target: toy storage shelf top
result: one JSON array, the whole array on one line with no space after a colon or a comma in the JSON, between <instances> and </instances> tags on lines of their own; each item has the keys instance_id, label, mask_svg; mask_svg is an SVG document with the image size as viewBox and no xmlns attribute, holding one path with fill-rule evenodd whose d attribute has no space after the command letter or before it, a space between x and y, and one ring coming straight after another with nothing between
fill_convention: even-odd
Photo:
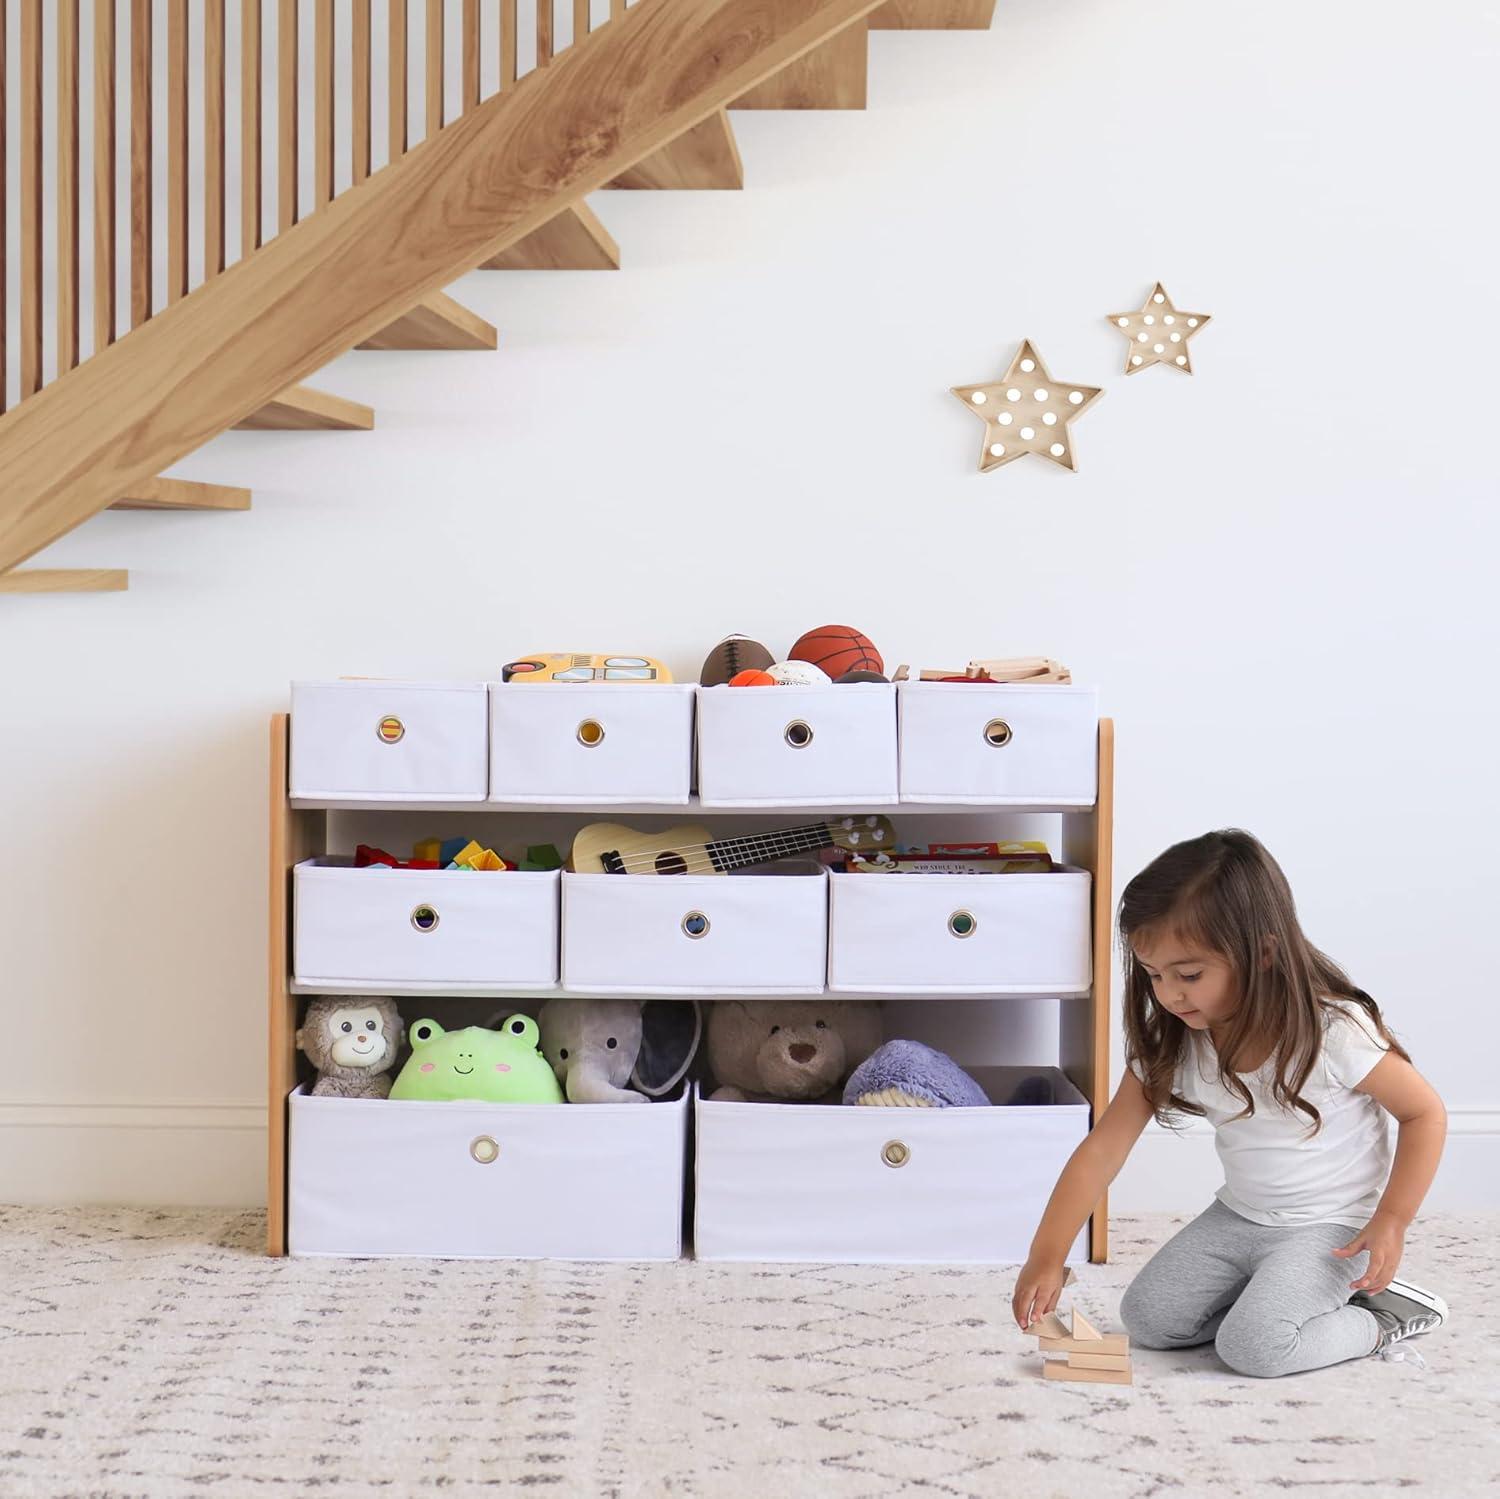
<instances>
[{"instance_id":1,"label":"toy storage shelf top","mask_svg":"<svg viewBox=\"0 0 1500 1499\"><path fill-rule=\"evenodd\" d=\"M1023 797L967 802L908 800L867 805L843 804L812 804L703 807L695 794L686 804L558 803L515 803L469 799L464 800L292 798L289 805L294 811L518 813L560 813L620 817L659 817L680 820L690 816L767 816L779 818L805 818L812 813L827 816L886 814L904 808L929 814L964 816L997 811L1024 813L1081 813L1095 810L1093 799L1038 801Z\"/></svg>"},{"instance_id":2,"label":"toy storage shelf top","mask_svg":"<svg viewBox=\"0 0 1500 1499\"><path fill-rule=\"evenodd\" d=\"M472 998L516 1001L539 1000L560 996L570 998L618 998L618 994L591 994L588 990L558 986L524 988L490 985L382 982L339 983L333 982L305 983L293 980L288 982L287 993L296 996L345 995L443 999ZM693 996L708 1003L720 999L827 999L833 1001L919 999L923 997L909 993L836 991L825 989L819 993L799 992L782 996L767 992L749 996L738 991L718 993L704 987ZM1088 997L1088 988L1072 990L1041 986L1023 986L988 992L941 993L932 997L948 1000L1000 1001L1039 998L1071 999Z\"/></svg>"}]
</instances>

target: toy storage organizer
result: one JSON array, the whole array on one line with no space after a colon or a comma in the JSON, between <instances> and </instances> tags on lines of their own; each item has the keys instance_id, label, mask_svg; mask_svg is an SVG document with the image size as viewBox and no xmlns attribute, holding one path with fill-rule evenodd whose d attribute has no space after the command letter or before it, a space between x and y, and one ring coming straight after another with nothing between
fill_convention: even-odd
<instances>
[{"instance_id":1,"label":"toy storage organizer","mask_svg":"<svg viewBox=\"0 0 1500 1499\"><path fill-rule=\"evenodd\" d=\"M293 714L271 719L269 1253L661 1259L682 1253L685 1210L700 1259L1014 1262L1022 1258L1059 1170L1107 1101L1114 725L1098 718L1092 688L906 684L758 690L654 686L356 682L293 684ZM404 1018L479 1025L557 993L700 998L830 996L884 1001L887 1036L908 1035L950 1051L1001 1107L945 1110L714 1103L691 1087L648 1105L509 1105L317 1098L293 1038L308 994L394 995ZM419 836L470 834L503 851L568 840L585 823L616 820L650 829L701 823L715 839L875 812L892 820L901 839L1044 837L1062 870L1048 874L925 876L802 872L651 878L569 872L477 874L352 868L358 841L403 851ZM1107 1258L1107 1216L1102 1202L1071 1257ZM1019 1077L1050 1079L1050 1103L1007 1104ZM374 1193L350 1160L380 1161L383 1187Z\"/></svg>"}]
</instances>

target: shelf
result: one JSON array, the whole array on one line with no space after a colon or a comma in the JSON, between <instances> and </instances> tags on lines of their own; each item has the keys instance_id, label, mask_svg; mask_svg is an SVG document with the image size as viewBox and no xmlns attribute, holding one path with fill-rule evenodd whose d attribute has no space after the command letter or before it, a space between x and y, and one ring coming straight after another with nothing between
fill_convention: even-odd
<instances>
[{"instance_id":1,"label":"shelf","mask_svg":"<svg viewBox=\"0 0 1500 1499\"><path fill-rule=\"evenodd\" d=\"M289 798L289 719L283 712L270 718L270 865L267 1249L274 1256L288 1252L288 1098L305 1068L296 1050L296 1029L308 995L394 996L408 1019L419 1013L484 1015L534 1010L541 1001L568 993L558 986L524 988L479 984L355 984L330 988L292 982L287 971L293 948L293 872L298 864L353 844L355 834L375 843L374 826L328 818L326 813L409 813L433 823L409 828L414 835L458 830L476 815L501 838L500 824L481 816L493 812L518 819L513 829L536 823L536 836L522 841L563 843L563 834L586 821L645 821L650 827L700 821L747 833L771 819L789 826L848 816L909 818L913 838L927 821L934 842L945 827L957 838L962 818L973 824L1012 815L1059 815L1054 856L1093 875L1090 913L1091 987L1072 990L1002 990L979 993L846 994L821 991L829 1001L880 1000L896 1004L914 1026L919 1006L955 1000L978 1000L978 1005L941 1004L933 1022L961 1037L1002 1035L1024 1044L1025 1055L1051 1055L1050 1029L1056 1029L1056 1065L1080 1090L1097 1120L1109 1103L1114 731L1112 719L1098 721L1097 797L1057 801L1014 799L978 802L894 801L881 804L706 807L695 797L684 804L575 804L469 800ZM1088 1241L1091 1260L1108 1258L1108 1214L1102 1197L1092 1213ZM1052 1006L1005 1006L1002 1001L1029 997L1068 1001ZM699 993L706 1003L735 996ZM458 1008L453 1001L465 999L483 1004ZM834 1110L830 1120L856 1111ZM1074 786L1090 785L1086 774ZM996 1016L984 1014L989 1000Z\"/></svg>"},{"instance_id":2,"label":"shelf","mask_svg":"<svg viewBox=\"0 0 1500 1499\"><path fill-rule=\"evenodd\" d=\"M613 994L598 995L582 990L565 990L559 986L519 988L479 984L367 983L322 986L289 980L288 993L297 996L385 996L405 998L489 998L521 1001L530 999L575 998L631 999L645 996ZM1037 986L985 992L886 993L860 993L826 990L816 993L800 992L784 996L795 1000L866 1001L910 1001L929 1002L1047 998L1071 999L1088 997L1091 989L1065 990ZM783 997L775 994L718 993L703 991L690 996L664 993L660 997L666 999L697 999L709 1003L719 1000L772 1000Z\"/></svg>"},{"instance_id":3,"label":"shelf","mask_svg":"<svg viewBox=\"0 0 1500 1499\"><path fill-rule=\"evenodd\" d=\"M1038 802L1021 799L967 803L904 801L895 803L852 805L704 806L694 796L688 803L675 805L600 803L563 804L554 802L525 803L488 801L361 800L294 798L289 803L292 811L463 813L532 814L540 816L653 817L692 819L704 816L764 816L805 821L846 816L893 815L908 812L935 815L970 816L1001 813L1085 813L1094 811L1096 803L1080 801Z\"/></svg>"}]
</instances>

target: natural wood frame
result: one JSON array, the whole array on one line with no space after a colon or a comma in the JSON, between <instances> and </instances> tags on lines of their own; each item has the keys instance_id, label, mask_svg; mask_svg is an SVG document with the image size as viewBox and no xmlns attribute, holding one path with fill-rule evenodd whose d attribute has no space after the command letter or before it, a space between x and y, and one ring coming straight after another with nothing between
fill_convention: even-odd
<instances>
[{"instance_id":1,"label":"natural wood frame","mask_svg":"<svg viewBox=\"0 0 1500 1499\"><path fill-rule=\"evenodd\" d=\"M1062 1068L1089 1101L1092 1123L1097 1124L1111 1097L1109 1070L1112 1009L1113 941L1113 851L1115 728L1113 719L1098 720L1097 788L1094 808L1064 815L1061 850L1063 861L1091 873L1092 925L1091 933L1092 985L1088 1000L1068 999L1060 1001L1059 1055ZM1108 1260L1108 1193L1102 1194L1090 1219L1090 1260L1099 1264Z\"/></svg>"},{"instance_id":2,"label":"natural wood frame","mask_svg":"<svg viewBox=\"0 0 1500 1499\"><path fill-rule=\"evenodd\" d=\"M298 1082L295 1037L297 998L291 992L292 869L298 862L327 850L327 812L292 808L289 795L289 713L276 713L270 722L268 989L269 998L267 1254L278 1257L287 1254L287 1097ZM1063 1069L1090 1102L1092 1123L1097 1123L1110 1098L1109 1064L1111 1023L1113 822L1114 818L1114 721L1099 719L1097 796L1093 809L1062 814L1062 860L1092 874L1092 990L1086 999L1062 1000L1058 1057ZM1089 1224L1089 1259L1100 1264L1108 1259L1107 1193L1097 1203Z\"/></svg>"},{"instance_id":3,"label":"natural wood frame","mask_svg":"<svg viewBox=\"0 0 1500 1499\"><path fill-rule=\"evenodd\" d=\"M292 869L300 861L325 850L328 820L325 812L292 810L288 797L289 713L273 714L270 726L270 832L268 958L268 1139L267 1254L286 1255L287 1097L296 1084L296 997L290 993L291 955Z\"/></svg>"}]
</instances>

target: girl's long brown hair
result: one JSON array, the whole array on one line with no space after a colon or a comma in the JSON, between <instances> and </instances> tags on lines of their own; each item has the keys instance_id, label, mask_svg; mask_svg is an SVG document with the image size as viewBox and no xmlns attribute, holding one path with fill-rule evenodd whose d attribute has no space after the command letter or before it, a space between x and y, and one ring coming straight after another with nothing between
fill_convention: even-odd
<instances>
[{"instance_id":1,"label":"girl's long brown hair","mask_svg":"<svg viewBox=\"0 0 1500 1499\"><path fill-rule=\"evenodd\" d=\"M1176 1067L1190 1055L1187 1025L1154 1000L1151 983L1133 950L1133 940L1179 940L1217 954L1230 965L1240 998L1222 1045L1216 1044L1220 1084L1244 1102L1243 1118L1255 1113L1252 1096L1237 1074L1271 1043L1272 1093L1280 1107L1306 1112L1316 1133L1322 1116L1300 1093L1321 1051L1328 998L1353 1002L1363 1009L1377 1033L1400 1057L1411 1059L1388 1029L1374 999L1353 984L1340 967L1310 943L1299 925L1291 892L1281 868L1258 840L1245 831L1225 828L1170 847L1129 882L1120 900L1118 921L1124 955L1126 1056L1144 1073L1143 1087L1159 1122L1170 1125L1172 1112L1202 1115L1204 1111L1172 1090Z\"/></svg>"}]
</instances>

